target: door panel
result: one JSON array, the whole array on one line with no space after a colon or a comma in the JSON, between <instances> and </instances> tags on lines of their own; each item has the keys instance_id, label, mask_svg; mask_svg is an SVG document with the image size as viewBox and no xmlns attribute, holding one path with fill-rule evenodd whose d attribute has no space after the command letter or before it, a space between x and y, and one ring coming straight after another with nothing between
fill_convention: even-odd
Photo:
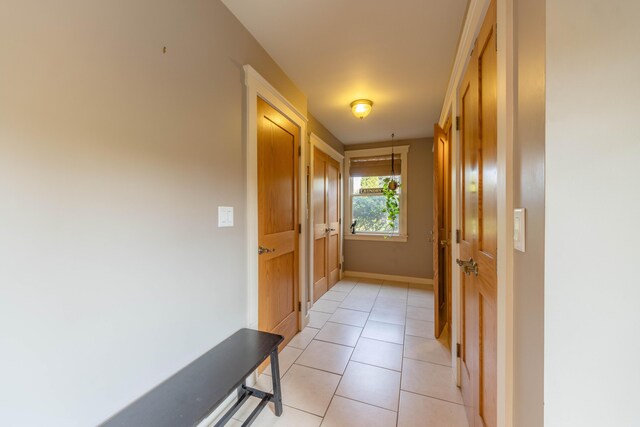
<instances>
[{"instance_id":1,"label":"door panel","mask_svg":"<svg viewBox=\"0 0 640 427\"><path fill-rule=\"evenodd\" d=\"M338 162L328 156L327 157L326 165L327 169L327 193L326 191L327 218L329 227L328 260L328 289L332 287L339 281L340 265L340 227L339 223L340 215L340 171L339 173L340 166Z\"/></svg>"},{"instance_id":2,"label":"door panel","mask_svg":"<svg viewBox=\"0 0 640 427\"><path fill-rule=\"evenodd\" d=\"M339 281L340 271L340 185L340 168L339 163L319 149L314 147L314 170L313 174L314 214L314 302L318 300L322 295Z\"/></svg>"},{"instance_id":3,"label":"door panel","mask_svg":"<svg viewBox=\"0 0 640 427\"><path fill-rule=\"evenodd\" d=\"M298 273L299 269L298 201L298 164L299 128L267 103L258 97L258 245L269 250L259 255L259 329L283 335L285 339L282 348L298 332Z\"/></svg>"},{"instance_id":4,"label":"door panel","mask_svg":"<svg viewBox=\"0 0 640 427\"><path fill-rule=\"evenodd\" d=\"M329 283L327 261L328 239L327 202L326 198L327 190L327 156L316 148L314 148L313 173L314 215L314 293L313 298L315 303L328 289L328 281Z\"/></svg>"},{"instance_id":5,"label":"door panel","mask_svg":"<svg viewBox=\"0 0 640 427\"><path fill-rule=\"evenodd\" d=\"M449 124L444 127L448 130L444 130L437 123L434 127L434 218L433 241L434 269L434 299L435 303L434 320L435 336L440 337L445 325L449 324L450 310L450 238L451 233L450 220L450 165Z\"/></svg>"},{"instance_id":6,"label":"door panel","mask_svg":"<svg viewBox=\"0 0 640 427\"><path fill-rule=\"evenodd\" d=\"M497 61L495 31L496 8L493 1L488 10L460 90L461 132L460 136L462 185L462 241L460 245L460 258L465 261L472 259L477 263L477 273L462 274L462 375L462 391L470 426L495 426L497 422L497 356L497 313L496 309L497 287L496 265L497 245L497 94Z\"/></svg>"}]
</instances>

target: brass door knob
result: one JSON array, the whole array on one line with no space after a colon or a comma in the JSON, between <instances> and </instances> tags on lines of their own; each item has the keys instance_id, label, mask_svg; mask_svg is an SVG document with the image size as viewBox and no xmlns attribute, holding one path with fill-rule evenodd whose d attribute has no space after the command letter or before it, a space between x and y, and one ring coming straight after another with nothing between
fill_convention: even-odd
<instances>
[{"instance_id":1,"label":"brass door knob","mask_svg":"<svg viewBox=\"0 0 640 427\"><path fill-rule=\"evenodd\" d=\"M477 277L479 273L478 264L471 257L468 261L464 261L459 259L456 259L456 263L461 267L463 268L464 273L468 276L472 273L474 273Z\"/></svg>"}]
</instances>

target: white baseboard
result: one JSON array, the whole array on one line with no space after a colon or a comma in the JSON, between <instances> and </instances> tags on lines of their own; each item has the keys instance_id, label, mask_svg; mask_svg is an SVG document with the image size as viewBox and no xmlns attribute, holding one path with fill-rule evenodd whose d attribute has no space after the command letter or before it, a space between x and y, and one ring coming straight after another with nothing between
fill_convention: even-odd
<instances>
[{"instance_id":1,"label":"white baseboard","mask_svg":"<svg viewBox=\"0 0 640 427\"><path fill-rule=\"evenodd\" d=\"M349 271L345 271L343 275L349 277L349 276L353 277L384 280L411 283L427 285L433 287L433 279L407 276L389 275L376 273L362 272Z\"/></svg>"}]
</instances>

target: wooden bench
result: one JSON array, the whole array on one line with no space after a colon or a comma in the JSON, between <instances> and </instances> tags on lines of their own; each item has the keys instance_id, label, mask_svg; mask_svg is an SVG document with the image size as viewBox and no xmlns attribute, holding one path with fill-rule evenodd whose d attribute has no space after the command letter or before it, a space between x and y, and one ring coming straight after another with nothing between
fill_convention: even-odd
<instances>
[{"instance_id":1,"label":"wooden bench","mask_svg":"<svg viewBox=\"0 0 640 427\"><path fill-rule=\"evenodd\" d=\"M238 400L214 426L224 426L250 397L260 398L260 402L242 426L249 426L255 420L263 408L270 402L274 403L276 416L282 415L282 400L278 359L278 345L285 339L279 335L248 329L241 329L106 421L102 425L108 427L145 427L191 427L201 422L233 392L237 391ZM273 387L273 393L268 393L246 386L246 379L270 356Z\"/></svg>"}]
</instances>

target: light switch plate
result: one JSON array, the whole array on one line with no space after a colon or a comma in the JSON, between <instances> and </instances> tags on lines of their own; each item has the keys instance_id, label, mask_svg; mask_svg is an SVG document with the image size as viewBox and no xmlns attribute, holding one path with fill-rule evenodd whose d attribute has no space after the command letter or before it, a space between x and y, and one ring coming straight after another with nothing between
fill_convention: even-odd
<instances>
[{"instance_id":1,"label":"light switch plate","mask_svg":"<svg viewBox=\"0 0 640 427\"><path fill-rule=\"evenodd\" d=\"M514 249L525 253L526 229L526 210L523 208L519 208L514 210L514 232L513 236L514 242Z\"/></svg>"},{"instance_id":2,"label":"light switch plate","mask_svg":"<svg viewBox=\"0 0 640 427\"><path fill-rule=\"evenodd\" d=\"M233 207L218 206L218 227L233 227L234 223L233 212Z\"/></svg>"}]
</instances>

